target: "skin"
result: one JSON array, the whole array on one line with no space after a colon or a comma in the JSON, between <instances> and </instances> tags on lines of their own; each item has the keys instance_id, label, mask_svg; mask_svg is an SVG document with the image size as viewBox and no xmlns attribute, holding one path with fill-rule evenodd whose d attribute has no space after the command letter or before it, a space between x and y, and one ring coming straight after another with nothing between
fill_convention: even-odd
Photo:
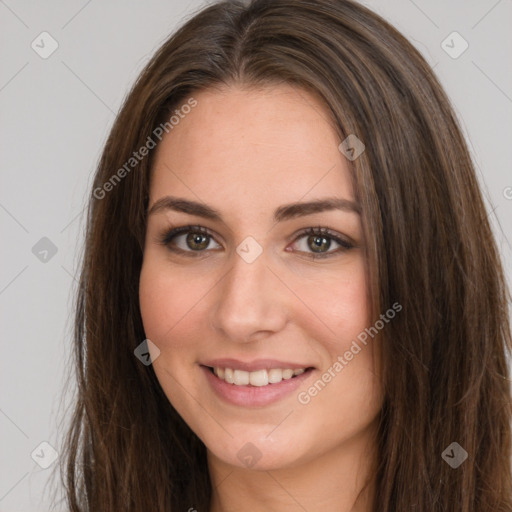
<instances>
[{"instance_id":1,"label":"skin","mask_svg":"<svg viewBox=\"0 0 512 512\"><path fill-rule=\"evenodd\" d=\"M354 192L348 162L337 148L341 141L330 123L325 106L307 92L284 84L257 90L234 85L193 94L198 103L162 141L157 149L151 176L149 208L161 197L171 195L205 203L219 211L224 221L215 221L181 212L162 210L149 215L140 281L140 305L146 336L161 350L152 365L167 398L207 447L209 469L214 488L210 512L319 510L370 511L374 488L368 473L376 463L376 430L382 399L378 362L378 341L369 343L307 404L301 404L296 397L324 374L370 323L362 228L359 213L339 210L324 211L274 223L273 210L286 203L310 201L334 196L354 201ZM299 362L316 368L300 388L271 405L253 408L227 404L213 392L198 361L226 357L247 361L262 358ZM193 251L183 234L171 242L189 253L178 255L158 241L171 227L202 225L212 233L210 245L197 257L186 256ZM341 252L335 240L321 249L332 254L326 259L311 259L314 249L300 230L321 226L353 241L355 247ZM264 252L249 265L235 250L247 236L253 236ZM249 468L236 455L248 441L258 448L261 458Z\"/></svg>"}]
</instances>

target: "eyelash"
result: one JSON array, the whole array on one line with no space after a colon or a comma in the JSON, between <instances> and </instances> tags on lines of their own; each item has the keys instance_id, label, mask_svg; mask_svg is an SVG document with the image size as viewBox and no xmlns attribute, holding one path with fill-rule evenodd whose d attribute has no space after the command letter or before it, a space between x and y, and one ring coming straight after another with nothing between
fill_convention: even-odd
<instances>
[{"instance_id":1,"label":"eyelash","mask_svg":"<svg viewBox=\"0 0 512 512\"><path fill-rule=\"evenodd\" d=\"M305 236L321 236L325 238L330 239L340 245L338 249L324 253L304 253L304 251L297 251L305 254L312 259L322 259L330 257L336 254L345 252L355 247L355 245L347 240L338 236L327 228L321 227L311 227L300 232L294 240L293 243ZM176 228L166 231L159 237L158 242L162 245L167 247L170 251L192 257L198 257L208 250L206 249L198 251L186 250L186 251L171 245L172 240L180 234L187 234L191 232L204 235L213 239L213 235L203 226L195 225L189 225Z\"/></svg>"}]
</instances>

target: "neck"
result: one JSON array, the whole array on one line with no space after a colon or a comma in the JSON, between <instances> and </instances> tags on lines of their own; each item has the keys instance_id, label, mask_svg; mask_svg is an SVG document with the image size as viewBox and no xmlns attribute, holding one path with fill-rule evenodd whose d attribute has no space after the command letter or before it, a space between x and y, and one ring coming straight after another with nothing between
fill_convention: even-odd
<instances>
[{"instance_id":1,"label":"neck","mask_svg":"<svg viewBox=\"0 0 512 512\"><path fill-rule=\"evenodd\" d=\"M233 512L243 510L254 512L288 512L302 510L317 512L328 510L336 510L340 512L371 512L374 502L375 486L374 473L376 461L376 445L374 436L370 444L367 433L326 452L312 460L296 462L292 467L258 470L236 467L226 464L208 450L208 463L212 485L212 496L210 512Z\"/></svg>"}]
</instances>

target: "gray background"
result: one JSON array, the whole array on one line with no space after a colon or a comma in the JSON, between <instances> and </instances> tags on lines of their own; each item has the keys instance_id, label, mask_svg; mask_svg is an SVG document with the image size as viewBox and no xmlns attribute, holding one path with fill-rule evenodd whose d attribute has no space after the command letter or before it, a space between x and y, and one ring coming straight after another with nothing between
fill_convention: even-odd
<instances>
[{"instance_id":1,"label":"gray background","mask_svg":"<svg viewBox=\"0 0 512 512\"><path fill-rule=\"evenodd\" d=\"M0 379L0 512L22 512L49 510L50 488L44 489L57 465L44 469L38 463L50 463L51 449L39 443L46 441L59 452L65 408L61 404L63 389L72 390L65 382L71 335L71 298L74 291L84 223L82 214L96 163L122 99L147 60L175 27L206 3L198 0L106 1L60 1L37 2L0 0L0 69L1 155L0 223L2 232L0 281L1 342ZM392 23L419 49L438 75L453 103L460 119L486 195L488 208L510 280L512 227L512 142L511 0L375 0L363 2ZM455 30L468 42L469 48L456 59L447 54L441 44ZM58 50L43 60L31 47L33 41L47 52L51 41L38 36L45 30L58 42ZM450 37L446 43L453 53L461 49L460 42ZM47 237L58 251L53 256L49 242L41 238Z\"/></svg>"}]
</instances>

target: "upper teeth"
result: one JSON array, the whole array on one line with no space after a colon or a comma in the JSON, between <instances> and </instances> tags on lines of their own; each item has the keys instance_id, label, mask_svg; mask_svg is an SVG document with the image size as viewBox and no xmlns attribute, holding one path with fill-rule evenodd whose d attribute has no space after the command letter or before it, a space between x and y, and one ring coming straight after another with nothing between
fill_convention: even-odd
<instances>
[{"instance_id":1,"label":"upper teeth","mask_svg":"<svg viewBox=\"0 0 512 512\"><path fill-rule=\"evenodd\" d=\"M251 372L236 369L226 368L214 367L214 372L217 377L231 384L240 385L265 386L265 385L278 383L285 379L289 379L296 375L299 375L305 372L305 368L295 369L268 369L270 370L263 369Z\"/></svg>"}]
</instances>

